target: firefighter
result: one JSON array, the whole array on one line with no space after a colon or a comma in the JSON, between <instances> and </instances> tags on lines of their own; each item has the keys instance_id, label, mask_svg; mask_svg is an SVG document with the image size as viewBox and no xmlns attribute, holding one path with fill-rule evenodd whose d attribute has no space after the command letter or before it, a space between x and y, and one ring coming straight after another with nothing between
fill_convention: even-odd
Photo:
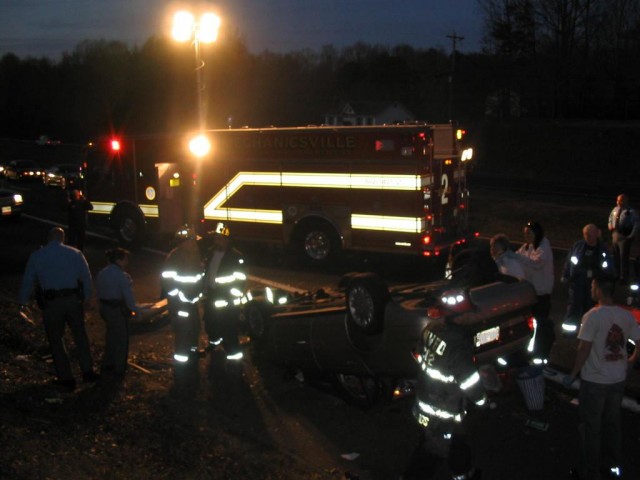
<instances>
[{"instance_id":1,"label":"firefighter","mask_svg":"<svg viewBox=\"0 0 640 480\"><path fill-rule=\"evenodd\" d=\"M239 341L239 324L241 308L244 298L246 278L244 260L242 254L231 246L229 227L222 223L218 223L215 230L209 233L208 237L211 243L206 253L204 318L205 328L209 341L209 347L214 348L220 345L224 347L227 360L232 361L240 361L243 356Z\"/></svg>"},{"instance_id":2,"label":"firefighter","mask_svg":"<svg viewBox=\"0 0 640 480\"><path fill-rule=\"evenodd\" d=\"M402 479L422 479L435 478L442 463L447 459L450 473L454 479L480 479L481 472L473 468L471 460L471 452L464 433L463 423L466 413L466 402L471 401L478 407L484 408L487 404L487 399L480 375L474 363L473 333L464 325L473 320L473 313L458 313L464 306L458 304L456 310L429 323L422 334L418 360L420 365L413 413L418 423L424 429L421 442L412 455L409 465ZM451 304L452 300L463 296L444 294L443 303Z\"/></svg>"},{"instance_id":3,"label":"firefighter","mask_svg":"<svg viewBox=\"0 0 640 480\"><path fill-rule=\"evenodd\" d=\"M174 361L178 364L184 364L193 363L198 354L198 342L200 330L200 321L199 304L202 294L203 265L198 243L198 238L193 227L189 225L185 225L176 232L175 237L178 244L169 254L163 267L162 276L162 287L168 301L168 308L174 333Z\"/></svg>"}]
</instances>

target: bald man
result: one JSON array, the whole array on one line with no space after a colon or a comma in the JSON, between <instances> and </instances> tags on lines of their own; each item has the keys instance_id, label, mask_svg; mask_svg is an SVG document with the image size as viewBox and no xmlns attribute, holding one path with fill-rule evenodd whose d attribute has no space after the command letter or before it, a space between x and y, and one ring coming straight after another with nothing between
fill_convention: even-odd
<instances>
[{"instance_id":1,"label":"bald man","mask_svg":"<svg viewBox=\"0 0 640 480\"><path fill-rule=\"evenodd\" d=\"M564 321L562 325L563 334L575 335L577 331L584 313L595 305L591 294L591 282L593 278L607 276L614 279L616 272L612 256L607 246L601 239L600 229L594 224L589 224L582 227L583 238L574 244L567 256L561 278L561 283L567 283L569 287L569 299Z\"/></svg>"}]
</instances>

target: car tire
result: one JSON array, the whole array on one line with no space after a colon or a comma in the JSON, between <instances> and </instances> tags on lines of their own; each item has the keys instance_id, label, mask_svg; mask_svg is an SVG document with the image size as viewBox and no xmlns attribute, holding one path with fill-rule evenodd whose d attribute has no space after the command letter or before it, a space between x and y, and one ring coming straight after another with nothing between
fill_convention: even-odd
<instances>
[{"instance_id":1,"label":"car tire","mask_svg":"<svg viewBox=\"0 0 640 480\"><path fill-rule=\"evenodd\" d=\"M347 317L348 326L369 335L373 335L382 332L384 325L384 319L385 307L389 299L389 291L387 286L378 275L371 273L355 275L348 284L346 297Z\"/></svg>"},{"instance_id":2,"label":"car tire","mask_svg":"<svg viewBox=\"0 0 640 480\"><path fill-rule=\"evenodd\" d=\"M253 343L258 346L263 346L266 342L266 338L268 337L269 329L268 319L271 315L271 309L265 303L258 301L253 301L248 303L244 308L244 321L247 332Z\"/></svg>"}]
</instances>

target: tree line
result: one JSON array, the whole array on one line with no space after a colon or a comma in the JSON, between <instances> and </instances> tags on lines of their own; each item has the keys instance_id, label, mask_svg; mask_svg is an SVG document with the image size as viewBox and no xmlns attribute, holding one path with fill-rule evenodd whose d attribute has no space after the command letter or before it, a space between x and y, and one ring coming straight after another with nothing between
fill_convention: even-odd
<instances>
[{"instance_id":1,"label":"tree line","mask_svg":"<svg viewBox=\"0 0 640 480\"><path fill-rule=\"evenodd\" d=\"M282 53L266 51L256 54L250 53L240 35L225 33L216 44L202 46L204 101L208 128L282 126L293 126L322 123L324 114L334 112L345 102L399 101L422 120L440 122L452 119L467 122L489 118L583 118L637 120L640 114L640 0L478 0L483 12L485 34L482 52L468 53L431 48L423 49L405 45L387 46L358 43L341 49L333 46ZM97 135L112 132L140 133L188 130L197 127L197 87L194 48L173 42L166 37L154 36L138 47L130 48L124 42L103 40L82 42L56 62L46 58L19 58L9 52L0 61L0 135L15 138L35 138L44 133L69 141L83 142Z\"/></svg>"}]
</instances>

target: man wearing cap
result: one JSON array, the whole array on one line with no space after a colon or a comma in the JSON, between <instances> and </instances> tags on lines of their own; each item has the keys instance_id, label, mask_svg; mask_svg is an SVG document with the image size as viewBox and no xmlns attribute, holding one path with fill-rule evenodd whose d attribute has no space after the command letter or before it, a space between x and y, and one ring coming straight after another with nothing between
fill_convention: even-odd
<instances>
[{"instance_id":1,"label":"man wearing cap","mask_svg":"<svg viewBox=\"0 0 640 480\"><path fill-rule=\"evenodd\" d=\"M210 245L206 252L204 319L205 329L208 335L210 347L214 348L223 344L227 360L232 361L242 360L243 355L239 342L238 325L245 292L246 276L243 256L240 252L231 246L229 228L220 222L214 231L209 232Z\"/></svg>"}]
</instances>

